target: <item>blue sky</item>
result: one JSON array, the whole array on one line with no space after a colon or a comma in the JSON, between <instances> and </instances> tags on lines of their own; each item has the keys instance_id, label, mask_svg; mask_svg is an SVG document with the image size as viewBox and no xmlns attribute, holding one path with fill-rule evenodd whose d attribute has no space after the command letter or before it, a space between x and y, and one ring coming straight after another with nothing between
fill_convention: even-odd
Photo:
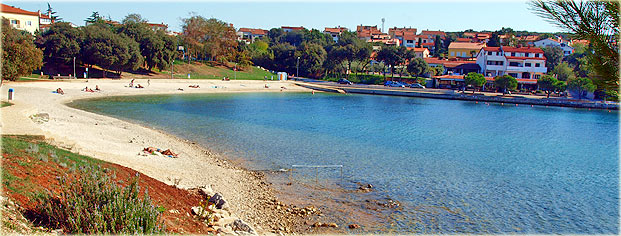
<instances>
[{"instance_id":1,"label":"blue sky","mask_svg":"<svg viewBox=\"0 0 621 236\"><path fill-rule=\"evenodd\" d=\"M48 2L63 20L84 26L84 20L91 15L94 10L105 16L109 16L118 22L131 13L138 13L151 22L168 24L172 31L181 31L182 18L188 18L191 12L208 18L213 17L234 24L235 28L245 27L269 29L286 25L322 29L328 27L343 26L355 30L356 25L377 25L381 28L381 18L386 18L385 31L391 27L411 27L423 30L463 31L467 29L482 30L497 30L502 27L539 32L557 32L562 30L534 15L525 1L394 1L390 2L352 1L331 2L327 1L302 2L298 1L237 1L229 2L207 1L109 1L105 2L85 1L28 1L3 1L3 3L31 11L41 10L46 11Z\"/></svg>"}]
</instances>

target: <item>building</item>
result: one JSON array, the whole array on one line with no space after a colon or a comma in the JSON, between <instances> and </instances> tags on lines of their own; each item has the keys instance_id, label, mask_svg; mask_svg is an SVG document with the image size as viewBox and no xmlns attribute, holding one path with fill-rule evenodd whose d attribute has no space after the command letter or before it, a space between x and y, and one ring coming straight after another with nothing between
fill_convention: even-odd
<instances>
[{"instance_id":1,"label":"building","mask_svg":"<svg viewBox=\"0 0 621 236\"><path fill-rule=\"evenodd\" d=\"M325 27L324 31L323 32L324 34L328 34L332 37L335 42L338 42L339 36L344 32L349 30L347 28L338 26L338 27L333 28Z\"/></svg>"},{"instance_id":2,"label":"building","mask_svg":"<svg viewBox=\"0 0 621 236\"><path fill-rule=\"evenodd\" d=\"M43 14L39 11L35 12L28 11L18 8L4 4L0 4L0 16L8 19L11 26L15 28L20 30L24 30L33 34L37 31L41 31L43 29L48 28L49 25L53 23L51 19L48 15Z\"/></svg>"},{"instance_id":3,"label":"building","mask_svg":"<svg viewBox=\"0 0 621 236\"><path fill-rule=\"evenodd\" d=\"M305 29L306 28L302 27L303 26L297 27L283 26L280 28L284 30L283 31L288 33L289 32L301 30Z\"/></svg>"},{"instance_id":4,"label":"building","mask_svg":"<svg viewBox=\"0 0 621 236\"><path fill-rule=\"evenodd\" d=\"M435 41L436 36L440 36L440 37L443 41L446 37L446 33L442 31L435 31L423 30L419 36L421 38L421 42L424 44L425 43L434 43Z\"/></svg>"},{"instance_id":5,"label":"building","mask_svg":"<svg viewBox=\"0 0 621 236\"><path fill-rule=\"evenodd\" d=\"M534 46L534 42L538 40L539 38L539 36L537 35L527 35L529 36L525 36L517 37L518 41L520 41L524 43L525 45L530 46Z\"/></svg>"},{"instance_id":6,"label":"building","mask_svg":"<svg viewBox=\"0 0 621 236\"><path fill-rule=\"evenodd\" d=\"M363 39L368 41L369 40L375 37L377 40L379 37L379 35L383 35L383 34L377 27L377 25L373 26L368 26L358 25L356 31L358 38Z\"/></svg>"},{"instance_id":7,"label":"building","mask_svg":"<svg viewBox=\"0 0 621 236\"><path fill-rule=\"evenodd\" d=\"M574 52L574 48L568 44L571 42L561 39L563 38L557 37L559 38L548 38L539 40L534 42L534 46L539 47L557 47L561 48L565 56L572 54Z\"/></svg>"},{"instance_id":8,"label":"building","mask_svg":"<svg viewBox=\"0 0 621 236\"><path fill-rule=\"evenodd\" d=\"M451 42L451 43L448 48L449 55L449 59L455 58L466 59L470 59L475 58L477 54L481 49L482 48L486 46L486 44L484 43L459 42Z\"/></svg>"},{"instance_id":9,"label":"building","mask_svg":"<svg viewBox=\"0 0 621 236\"><path fill-rule=\"evenodd\" d=\"M238 40L243 41L247 43L252 43L256 40L254 39L262 38L266 36L267 36L268 32L269 31L261 29L245 28L240 28L237 32Z\"/></svg>"},{"instance_id":10,"label":"building","mask_svg":"<svg viewBox=\"0 0 621 236\"><path fill-rule=\"evenodd\" d=\"M471 72L479 72L481 68L476 62L476 61L452 60L441 59L432 57L427 57L429 58L424 58L428 65L434 67L438 66L442 66L446 69L443 74L458 75L464 75Z\"/></svg>"},{"instance_id":11,"label":"building","mask_svg":"<svg viewBox=\"0 0 621 236\"><path fill-rule=\"evenodd\" d=\"M400 46L401 44L400 40L391 38L387 35L383 35L375 37L374 37L368 40L367 41L367 42L372 43L382 43L386 45L393 46ZM387 36L389 37L386 37Z\"/></svg>"},{"instance_id":12,"label":"building","mask_svg":"<svg viewBox=\"0 0 621 236\"><path fill-rule=\"evenodd\" d=\"M476 63L481 67L481 73L487 76L494 77L496 76L509 75L518 79L538 79L542 75L548 72L545 64L546 60L543 50L541 48L533 47L504 47L485 47L481 49L477 55Z\"/></svg>"},{"instance_id":13,"label":"building","mask_svg":"<svg viewBox=\"0 0 621 236\"><path fill-rule=\"evenodd\" d=\"M148 26L154 31L163 30L161 31L168 32L168 25L167 25L162 22L161 24L155 23L147 23Z\"/></svg>"},{"instance_id":14,"label":"building","mask_svg":"<svg viewBox=\"0 0 621 236\"><path fill-rule=\"evenodd\" d=\"M430 54L430 52L427 48L423 48L407 47L408 50L410 50L414 51L415 55L415 58L428 58Z\"/></svg>"}]
</instances>

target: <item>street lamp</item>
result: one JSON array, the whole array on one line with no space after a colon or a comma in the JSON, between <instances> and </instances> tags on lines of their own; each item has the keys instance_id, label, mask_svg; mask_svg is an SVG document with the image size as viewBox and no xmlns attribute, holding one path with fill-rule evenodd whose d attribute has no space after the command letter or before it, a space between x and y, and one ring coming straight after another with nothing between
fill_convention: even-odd
<instances>
[{"instance_id":1,"label":"street lamp","mask_svg":"<svg viewBox=\"0 0 621 236\"><path fill-rule=\"evenodd\" d=\"M235 63L234 70L234 78L236 81L236 67L237 63Z\"/></svg>"},{"instance_id":2,"label":"street lamp","mask_svg":"<svg viewBox=\"0 0 621 236\"><path fill-rule=\"evenodd\" d=\"M73 57L73 75L74 79L77 79L76 74L75 61L76 57Z\"/></svg>"},{"instance_id":3,"label":"street lamp","mask_svg":"<svg viewBox=\"0 0 621 236\"><path fill-rule=\"evenodd\" d=\"M297 57L296 68L296 78L299 78L299 61L300 57Z\"/></svg>"}]
</instances>

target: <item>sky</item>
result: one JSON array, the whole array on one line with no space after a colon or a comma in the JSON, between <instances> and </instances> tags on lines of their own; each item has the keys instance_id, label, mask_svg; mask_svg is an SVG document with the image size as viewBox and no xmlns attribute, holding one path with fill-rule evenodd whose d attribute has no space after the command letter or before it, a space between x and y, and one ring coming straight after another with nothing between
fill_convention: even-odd
<instances>
[{"instance_id":1,"label":"sky","mask_svg":"<svg viewBox=\"0 0 621 236\"><path fill-rule=\"evenodd\" d=\"M212 17L233 24L235 28L256 28L269 29L284 26L303 26L308 29L313 28L322 30L326 27L346 27L354 31L357 25L376 25L381 29L382 23L381 19L385 18L384 33L391 27L411 27L420 30L439 30L450 32L472 29L476 31L487 30L498 30L505 26L517 30L526 30L534 32L559 32L563 30L532 13L526 1L467 1L463 0L443 1L420 0L404 1L327 1L323 0L313 1L227 1L209 1L203 0L187 1L114 1L59 1L55 0L41 1L21 0L23 1L3 1L3 3L30 11L47 11L48 1L59 17L66 21L82 26L85 20L95 11L116 21L120 21L129 14L136 12L153 23L163 23L168 25L170 30L180 32L183 18L187 18L194 14L208 18Z\"/></svg>"}]
</instances>

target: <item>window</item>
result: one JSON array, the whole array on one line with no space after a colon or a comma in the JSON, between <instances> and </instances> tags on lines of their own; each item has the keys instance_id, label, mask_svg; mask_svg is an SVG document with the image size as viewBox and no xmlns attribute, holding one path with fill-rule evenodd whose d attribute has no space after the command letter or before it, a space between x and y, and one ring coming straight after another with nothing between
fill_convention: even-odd
<instances>
[{"instance_id":1,"label":"window","mask_svg":"<svg viewBox=\"0 0 621 236\"><path fill-rule=\"evenodd\" d=\"M407 43L413 43L413 40L407 40Z\"/></svg>"},{"instance_id":2,"label":"window","mask_svg":"<svg viewBox=\"0 0 621 236\"><path fill-rule=\"evenodd\" d=\"M489 53L488 51L488 55L492 55L492 54L491 50Z\"/></svg>"},{"instance_id":3,"label":"window","mask_svg":"<svg viewBox=\"0 0 621 236\"><path fill-rule=\"evenodd\" d=\"M539 57L539 54L537 53L536 52L535 57Z\"/></svg>"},{"instance_id":4,"label":"window","mask_svg":"<svg viewBox=\"0 0 621 236\"><path fill-rule=\"evenodd\" d=\"M511 56L515 56L515 53L513 52L512 51Z\"/></svg>"},{"instance_id":5,"label":"window","mask_svg":"<svg viewBox=\"0 0 621 236\"><path fill-rule=\"evenodd\" d=\"M540 63L536 63L535 66L536 67L540 67Z\"/></svg>"},{"instance_id":6,"label":"window","mask_svg":"<svg viewBox=\"0 0 621 236\"><path fill-rule=\"evenodd\" d=\"M531 63L525 63L525 67L531 67Z\"/></svg>"},{"instance_id":7,"label":"window","mask_svg":"<svg viewBox=\"0 0 621 236\"><path fill-rule=\"evenodd\" d=\"M534 79L540 79L540 75L539 74L535 74L537 75L534 75Z\"/></svg>"},{"instance_id":8,"label":"window","mask_svg":"<svg viewBox=\"0 0 621 236\"><path fill-rule=\"evenodd\" d=\"M453 52L451 52L451 56L455 56L455 53Z\"/></svg>"},{"instance_id":9,"label":"window","mask_svg":"<svg viewBox=\"0 0 621 236\"><path fill-rule=\"evenodd\" d=\"M27 21L26 24L26 25L30 26L31 25L31 21Z\"/></svg>"},{"instance_id":10,"label":"window","mask_svg":"<svg viewBox=\"0 0 621 236\"><path fill-rule=\"evenodd\" d=\"M510 62L509 66L516 66L516 67L520 66L518 62Z\"/></svg>"},{"instance_id":11,"label":"window","mask_svg":"<svg viewBox=\"0 0 621 236\"><path fill-rule=\"evenodd\" d=\"M529 57L531 55L529 53L525 53L525 57Z\"/></svg>"},{"instance_id":12,"label":"window","mask_svg":"<svg viewBox=\"0 0 621 236\"><path fill-rule=\"evenodd\" d=\"M18 26L19 22L18 20L11 20L11 22L9 23L13 24L17 24Z\"/></svg>"},{"instance_id":13,"label":"window","mask_svg":"<svg viewBox=\"0 0 621 236\"><path fill-rule=\"evenodd\" d=\"M517 73L509 73L509 76L516 78L517 78Z\"/></svg>"}]
</instances>

